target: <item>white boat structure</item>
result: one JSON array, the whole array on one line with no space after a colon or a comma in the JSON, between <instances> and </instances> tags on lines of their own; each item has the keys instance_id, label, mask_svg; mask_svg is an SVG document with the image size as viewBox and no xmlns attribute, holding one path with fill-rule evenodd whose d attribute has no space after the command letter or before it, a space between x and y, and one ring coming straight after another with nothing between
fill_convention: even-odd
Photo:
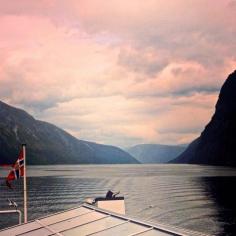
<instances>
[{"instance_id":1,"label":"white boat structure","mask_svg":"<svg viewBox=\"0 0 236 236\"><path fill-rule=\"evenodd\" d=\"M23 224L8 228L0 231L0 236L47 236L51 235L56 236L83 236L87 235L100 236L171 236L206 236L206 234L195 232L161 224L153 224L134 219L126 216L125 211L124 197L114 197L112 198L103 198L87 199L87 202L75 208L37 219L28 223Z\"/></svg>"}]
</instances>

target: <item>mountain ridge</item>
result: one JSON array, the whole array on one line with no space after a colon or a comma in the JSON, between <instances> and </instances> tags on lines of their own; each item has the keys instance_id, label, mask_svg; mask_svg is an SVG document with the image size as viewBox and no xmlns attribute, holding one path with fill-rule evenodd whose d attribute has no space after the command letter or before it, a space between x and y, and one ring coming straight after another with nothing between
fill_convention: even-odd
<instances>
[{"instance_id":1,"label":"mountain ridge","mask_svg":"<svg viewBox=\"0 0 236 236\"><path fill-rule=\"evenodd\" d=\"M135 157L139 162L144 163L166 163L176 157L185 150L185 146L172 145L156 144L139 144L132 147L126 149L127 152L131 155Z\"/></svg>"},{"instance_id":2,"label":"mountain ridge","mask_svg":"<svg viewBox=\"0 0 236 236\"><path fill-rule=\"evenodd\" d=\"M76 138L62 129L48 122L38 120L22 109L17 108L0 101L0 164L12 163L16 160L21 143L27 143L27 148L28 164L119 164L138 163L138 161L129 154L118 147L94 143L92 142L80 140Z\"/></svg>"}]
</instances>

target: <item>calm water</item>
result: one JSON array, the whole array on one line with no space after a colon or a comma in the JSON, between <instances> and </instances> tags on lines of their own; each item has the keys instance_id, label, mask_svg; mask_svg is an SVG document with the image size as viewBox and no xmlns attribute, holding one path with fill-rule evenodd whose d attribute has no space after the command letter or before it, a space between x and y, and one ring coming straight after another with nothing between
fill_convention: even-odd
<instances>
[{"instance_id":1,"label":"calm water","mask_svg":"<svg viewBox=\"0 0 236 236\"><path fill-rule=\"evenodd\" d=\"M108 189L118 190L125 196L127 215L153 222L160 222L215 235L236 235L236 194L234 190L236 183L236 169L232 168L192 165L74 165L68 166L61 165L57 166L32 166L28 167L28 176L29 218L34 219L44 215L50 214L77 206L87 197L103 196ZM3 178L0 178L0 209L7 209L7 198L14 200L22 207L23 196L22 187L22 180L13 182L14 190L11 190L6 187ZM0 215L0 228L18 223L14 216L8 217ZM3 169L0 169L0 177L5 176L7 172Z\"/></svg>"}]
</instances>

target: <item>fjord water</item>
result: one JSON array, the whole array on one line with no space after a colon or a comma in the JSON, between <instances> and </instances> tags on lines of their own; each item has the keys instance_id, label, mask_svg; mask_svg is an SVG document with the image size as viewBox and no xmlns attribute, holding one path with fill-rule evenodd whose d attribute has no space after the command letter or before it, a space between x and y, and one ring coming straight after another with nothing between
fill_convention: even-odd
<instances>
[{"instance_id":1,"label":"fjord water","mask_svg":"<svg viewBox=\"0 0 236 236\"><path fill-rule=\"evenodd\" d=\"M236 185L236 168L193 165L166 165L66 165L44 166L28 166L28 204L29 210L28 214L30 220L77 206L82 203L85 198L99 196L104 196L108 189L119 191L125 196L127 215L155 223L159 222L215 235L236 235L236 194L233 189ZM13 182L13 190L8 189L5 185L3 176L5 176L7 172L1 168L0 205L0 209L7 209L7 197L15 201L19 204L19 208L22 208L23 197L22 184L22 180ZM12 216L0 215L0 228L18 223L16 216Z\"/></svg>"}]
</instances>

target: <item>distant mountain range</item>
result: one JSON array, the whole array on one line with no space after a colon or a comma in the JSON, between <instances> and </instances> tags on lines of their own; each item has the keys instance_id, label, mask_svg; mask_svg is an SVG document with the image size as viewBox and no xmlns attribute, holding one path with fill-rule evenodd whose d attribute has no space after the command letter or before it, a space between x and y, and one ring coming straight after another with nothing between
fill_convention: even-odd
<instances>
[{"instance_id":1,"label":"distant mountain range","mask_svg":"<svg viewBox=\"0 0 236 236\"><path fill-rule=\"evenodd\" d=\"M119 148L112 146L98 144L96 143L79 140L63 130L52 124L34 119L34 118L23 110L12 107L0 101L0 164L13 163L17 158L21 143L27 143L27 160L28 164L92 164L90 163L99 164L114 164L135 163L139 162L129 154Z\"/></svg>"},{"instance_id":2,"label":"distant mountain range","mask_svg":"<svg viewBox=\"0 0 236 236\"><path fill-rule=\"evenodd\" d=\"M219 165L236 166L236 99L236 70L233 73L229 75L227 79L221 89L215 112L211 120L202 133L200 137L193 141L186 150L178 157L171 163L181 163L202 164Z\"/></svg>"},{"instance_id":3,"label":"distant mountain range","mask_svg":"<svg viewBox=\"0 0 236 236\"><path fill-rule=\"evenodd\" d=\"M166 163L175 158L183 152L186 148L185 146L174 146L170 145L152 144L141 144L126 149L126 151L134 157L141 163Z\"/></svg>"}]
</instances>

